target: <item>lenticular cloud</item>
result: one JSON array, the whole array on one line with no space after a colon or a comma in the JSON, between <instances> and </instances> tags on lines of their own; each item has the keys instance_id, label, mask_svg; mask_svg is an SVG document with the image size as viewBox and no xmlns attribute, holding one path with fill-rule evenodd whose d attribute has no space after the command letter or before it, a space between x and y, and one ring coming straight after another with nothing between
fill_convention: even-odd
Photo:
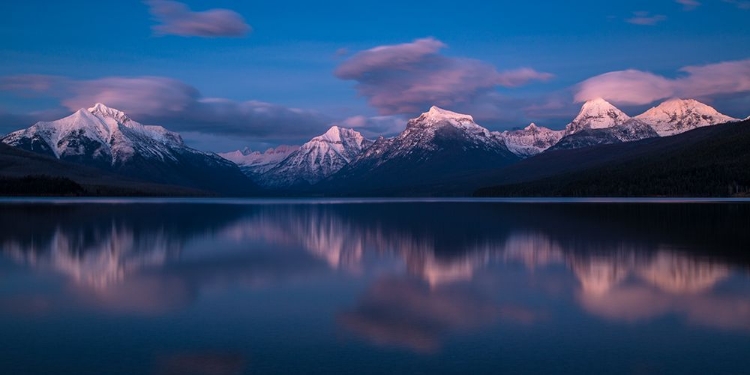
<instances>
[{"instance_id":1,"label":"lenticular cloud","mask_svg":"<svg viewBox=\"0 0 750 375\"><path fill-rule=\"evenodd\" d=\"M576 89L575 99L578 103L597 98L602 98L622 104L642 105L651 103L658 100L674 97L702 98L717 95L736 94L750 91L750 59L698 66L690 66L679 69L682 75L675 78L668 78L651 73L635 70L628 70L611 72L593 77L582 82Z\"/></svg>"},{"instance_id":2,"label":"lenticular cloud","mask_svg":"<svg viewBox=\"0 0 750 375\"><path fill-rule=\"evenodd\" d=\"M357 93L367 98L369 103L384 115L413 113L433 105L448 107L469 102L497 87L517 87L533 81L543 81L552 78L551 74L541 72L528 68L499 72L490 64L478 60L443 56L440 51L447 47L444 43L433 38L423 38L409 43L381 46L357 53L343 63L336 69L335 74L340 79L357 81Z\"/></svg>"}]
</instances>

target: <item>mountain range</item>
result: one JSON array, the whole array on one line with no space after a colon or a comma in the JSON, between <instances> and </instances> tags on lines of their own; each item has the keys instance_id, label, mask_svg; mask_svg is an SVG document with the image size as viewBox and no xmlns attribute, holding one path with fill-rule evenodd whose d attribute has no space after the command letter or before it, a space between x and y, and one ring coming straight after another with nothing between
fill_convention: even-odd
<instances>
[{"instance_id":1,"label":"mountain range","mask_svg":"<svg viewBox=\"0 0 750 375\"><path fill-rule=\"evenodd\" d=\"M260 152L247 149L218 155L199 151L186 146L178 134L157 126L142 125L118 110L99 104L56 121L39 123L1 138L2 143L61 162L102 170L110 175L150 184L178 187L222 195L293 194L356 195L422 195L467 194L469 188L511 181L496 178L499 172L524 175L515 165L528 165L524 159L533 160L548 154L673 136L699 128L737 121L696 100L669 100L633 118L601 98L584 103L579 114L562 130L554 130L532 124L522 129L501 132L491 131L477 124L471 116L435 107L408 122L404 131L394 137L368 140L355 130L335 126L301 146L281 146ZM533 167L544 170L541 164Z\"/></svg>"},{"instance_id":2,"label":"mountain range","mask_svg":"<svg viewBox=\"0 0 750 375\"><path fill-rule=\"evenodd\" d=\"M711 107L694 100L669 100L636 117L631 117L603 99L596 99L584 103L578 115L563 130L554 130L532 124L522 129L499 132L493 132L477 124L470 115L460 114L435 107L408 122L405 131L392 138L379 138L370 144L355 130L336 140L343 139L343 144L353 144L358 146L346 148L345 157L335 157L334 167L326 167L316 159L317 152L296 151L296 156L278 162L278 167L269 167L271 158L279 154L275 149L262 154L265 165L263 173L248 172L257 159L239 161L243 170L264 186L279 189L299 189L326 194L427 194L434 191L451 190L455 180L471 175L483 175L486 171L500 168L545 152L585 148L598 145L630 142L674 135L694 129L738 120L722 114ZM323 140L328 137L323 135L302 146L300 150L314 150L332 144ZM231 160L237 160L238 151L221 155ZM334 126L327 134L335 130L341 135L343 130Z\"/></svg>"}]
</instances>

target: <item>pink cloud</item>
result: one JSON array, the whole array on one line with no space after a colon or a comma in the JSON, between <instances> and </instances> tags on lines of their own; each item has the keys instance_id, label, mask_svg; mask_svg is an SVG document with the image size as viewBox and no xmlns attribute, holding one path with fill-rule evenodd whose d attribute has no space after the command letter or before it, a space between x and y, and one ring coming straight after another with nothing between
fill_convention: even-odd
<instances>
[{"instance_id":1,"label":"pink cloud","mask_svg":"<svg viewBox=\"0 0 750 375\"><path fill-rule=\"evenodd\" d=\"M39 93L49 91L63 79L61 77L42 75L17 75L13 76L0 77L0 90L5 91L20 92L30 92Z\"/></svg>"},{"instance_id":2,"label":"pink cloud","mask_svg":"<svg viewBox=\"0 0 750 375\"><path fill-rule=\"evenodd\" d=\"M637 25L642 25L651 26L663 21L667 19L667 17L663 15L651 15L650 12L640 11L633 13L633 17L626 19L626 22Z\"/></svg>"},{"instance_id":3,"label":"pink cloud","mask_svg":"<svg viewBox=\"0 0 750 375\"><path fill-rule=\"evenodd\" d=\"M385 116L380 116L368 117L359 115L347 118L341 121L339 125L348 128L354 128L361 132L366 137L371 138L375 138L379 136L388 136L397 134L404 130L407 120L399 115Z\"/></svg>"},{"instance_id":4,"label":"pink cloud","mask_svg":"<svg viewBox=\"0 0 750 375\"><path fill-rule=\"evenodd\" d=\"M402 44L382 46L357 53L342 63L334 72L338 78L356 81L359 94L367 98L369 103L385 115L414 113L434 105L449 107L472 101L497 87L517 87L533 81L544 81L552 78L551 74L538 72L529 68L498 72L495 67L479 60L449 57L440 54L441 50L447 47L444 43L433 38L425 38Z\"/></svg>"},{"instance_id":5,"label":"pink cloud","mask_svg":"<svg viewBox=\"0 0 750 375\"><path fill-rule=\"evenodd\" d=\"M169 0L145 0L153 17L159 24L151 27L156 35L169 35L211 37L242 37L251 31L251 27L247 24L242 16L236 12L226 9L213 9L197 12L192 10L186 5L180 2Z\"/></svg>"},{"instance_id":6,"label":"pink cloud","mask_svg":"<svg viewBox=\"0 0 750 375\"><path fill-rule=\"evenodd\" d=\"M158 113L177 112L184 110L199 97L198 91L190 86L179 81L167 78L145 76L147 77L110 77L86 81L79 81L73 87L73 96L63 100L62 104L71 110L76 110L80 108L86 108L94 103L104 103L111 107L119 109L134 116Z\"/></svg>"},{"instance_id":7,"label":"pink cloud","mask_svg":"<svg viewBox=\"0 0 750 375\"><path fill-rule=\"evenodd\" d=\"M703 96L721 94L745 92L750 91L750 59L738 61L726 62L701 66L690 66L682 68L680 71L688 74L687 78L682 80L678 79L678 91L686 96Z\"/></svg>"},{"instance_id":8,"label":"pink cloud","mask_svg":"<svg viewBox=\"0 0 750 375\"><path fill-rule=\"evenodd\" d=\"M237 101L219 98L206 98L195 88L183 82L165 77L146 76L136 77L107 77L91 80L75 80L67 78L50 76L8 76L0 78L0 89L18 94L28 87L39 89L38 94L60 99L62 105L71 111L90 107L98 102L123 111L139 122L163 125L173 130L217 135L251 137L255 139L306 139L326 131L331 123L330 119L314 111L291 108L276 104L257 101Z\"/></svg>"},{"instance_id":9,"label":"pink cloud","mask_svg":"<svg viewBox=\"0 0 750 375\"><path fill-rule=\"evenodd\" d=\"M621 104L643 105L651 103L657 100L675 97L705 98L712 96L750 92L750 59L699 66L690 66L679 69L684 74L676 78L668 78L651 73L635 70L629 70L610 72L585 80L577 86L575 96L577 103L600 97Z\"/></svg>"},{"instance_id":10,"label":"pink cloud","mask_svg":"<svg viewBox=\"0 0 750 375\"><path fill-rule=\"evenodd\" d=\"M744 0L722 0L726 3L732 4L736 6L738 8L744 10L750 10L750 1Z\"/></svg>"},{"instance_id":11,"label":"pink cloud","mask_svg":"<svg viewBox=\"0 0 750 375\"><path fill-rule=\"evenodd\" d=\"M684 10L686 11L690 11L695 9L701 5L702 4L698 1L694 0L674 0L678 3L682 5Z\"/></svg>"}]
</instances>

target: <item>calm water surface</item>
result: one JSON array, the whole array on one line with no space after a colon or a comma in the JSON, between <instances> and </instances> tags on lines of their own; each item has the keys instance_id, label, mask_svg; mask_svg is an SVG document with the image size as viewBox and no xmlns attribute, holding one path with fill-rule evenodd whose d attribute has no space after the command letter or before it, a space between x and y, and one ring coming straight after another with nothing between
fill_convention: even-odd
<instances>
[{"instance_id":1,"label":"calm water surface","mask_svg":"<svg viewBox=\"0 0 750 375\"><path fill-rule=\"evenodd\" d=\"M663 203L428 201L134 201L76 202L50 201L0 203L0 374L152 374L367 373L590 373L659 374L750 373L750 202Z\"/></svg>"}]
</instances>

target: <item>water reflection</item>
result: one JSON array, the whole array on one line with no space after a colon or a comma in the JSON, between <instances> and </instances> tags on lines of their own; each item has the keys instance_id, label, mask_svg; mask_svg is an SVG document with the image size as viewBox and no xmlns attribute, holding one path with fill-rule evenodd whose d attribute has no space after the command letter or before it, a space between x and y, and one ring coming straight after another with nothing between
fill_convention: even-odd
<instances>
[{"instance_id":1,"label":"water reflection","mask_svg":"<svg viewBox=\"0 0 750 375\"><path fill-rule=\"evenodd\" d=\"M379 345L396 345L414 349L421 352L432 352L438 349L446 334L471 332L501 320L517 323L530 324L536 319L537 313L527 307L497 304L482 288L471 288L464 285L447 286L436 288L404 278L384 278L376 281L358 303L354 309L343 313L338 317L341 324L348 329Z\"/></svg>"},{"instance_id":2,"label":"water reflection","mask_svg":"<svg viewBox=\"0 0 750 375\"><path fill-rule=\"evenodd\" d=\"M531 205L460 203L390 203L386 204L296 205L132 205L6 206L0 213L0 244L5 259L40 274L62 277L67 287L30 291L8 286L7 265L0 265L0 272L7 285L0 290L1 314L52 314L68 310L157 316L197 308L220 309L206 303L219 291L226 293L260 293L273 290L280 299L289 284L350 297L311 300L302 298L276 306L291 311L320 308L316 304L333 304L335 313L323 313L345 332L343 339L406 348L423 353L438 353L452 337L467 337L497 326L532 327L542 321L562 325L571 305L587 318L616 323L646 323L658 318L675 318L683 325L750 333L750 284L747 249L750 208L744 204L698 205ZM206 364L230 372L245 365L243 356L199 355L195 357L179 355L159 362L160 373Z\"/></svg>"}]
</instances>

